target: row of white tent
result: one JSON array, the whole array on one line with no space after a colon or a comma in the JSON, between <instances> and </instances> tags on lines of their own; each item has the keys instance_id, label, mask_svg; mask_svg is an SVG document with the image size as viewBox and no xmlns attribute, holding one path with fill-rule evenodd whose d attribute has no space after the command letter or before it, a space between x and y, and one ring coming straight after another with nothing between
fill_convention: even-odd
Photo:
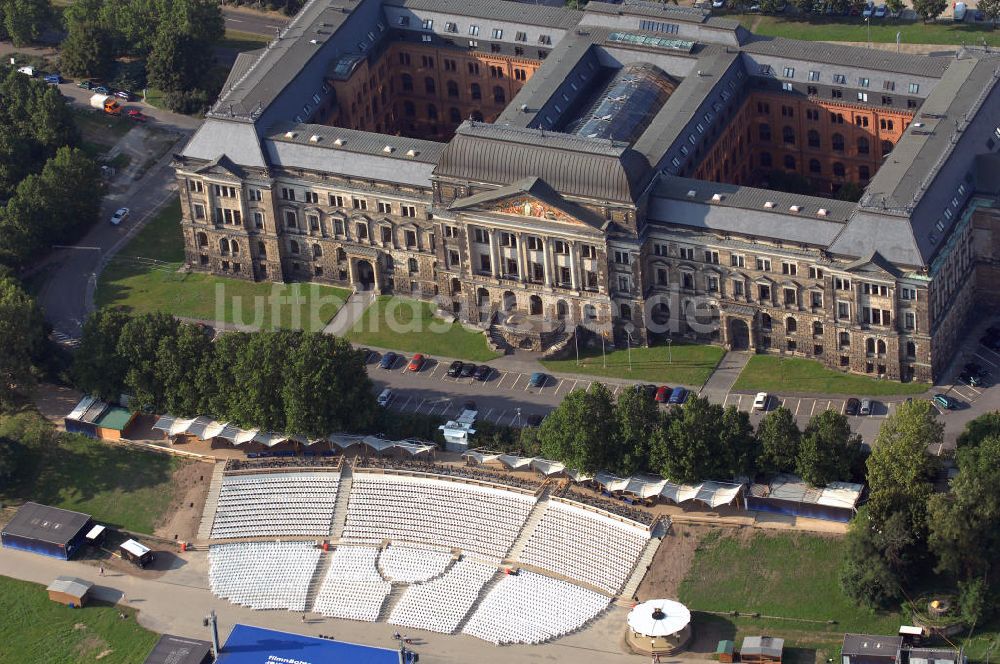
<instances>
[{"instance_id":1,"label":"row of white tent","mask_svg":"<svg viewBox=\"0 0 1000 664\"><path fill-rule=\"evenodd\" d=\"M676 484L662 478L648 476L618 477L610 473L602 471L592 475L566 468L565 464L536 457L523 457L480 450L470 450L462 456L481 464L496 461L513 470L534 470L546 476L564 474L575 482L593 481L612 493L625 492L644 499L658 496L678 504L695 500L712 508L731 504L740 494L743 484L710 481L694 484Z\"/></svg>"},{"instance_id":2,"label":"row of white tent","mask_svg":"<svg viewBox=\"0 0 1000 664\"><path fill-rule=\"evenodd\" d=\"M236 445L255 443L271 448L281 443L290 441L307 446L324 443L328 443L341 449L360 444L381 452L391 449L398 449L413 455L434 451L435 445L420 441L408 440L393 441L371 436L344 434L331 434L324 437L311 439L305 436L274 433L255 429L243 429L232 424L219 422L204 416L187 419L179 418L169 415L162 415L151 428L163 432L170 437L185 435L196 437L202 440L221 439Z\"/></svg>"}]
</instances>

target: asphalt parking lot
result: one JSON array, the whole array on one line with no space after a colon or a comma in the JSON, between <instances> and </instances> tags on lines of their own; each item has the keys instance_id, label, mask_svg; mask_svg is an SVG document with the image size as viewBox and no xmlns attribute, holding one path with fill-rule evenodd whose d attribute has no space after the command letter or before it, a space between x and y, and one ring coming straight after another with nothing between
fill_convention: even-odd
<instances>
[{"instance_id":1,"label":"asphalt parking lot","mask_svg":"<svg viewBox=\"0 0 1000 664\"><path fill-rule=\"evenodd\" d=\"M791 411L800 429L804 429L812 417L826 410L832 410L845 415L847 401L850 397L845 396L817 397L771 395L766 411L752 409L755 394L733 393L726 396L724 406L732 405L743 411L750 412L752 422L755 428L766 412L782 407ZM848 415L848 420L852 430L860 434L866 443L871 443L877 434L883 420L897 408L903 399L899 397L895 400L886 400L872 399L871 415Z\"/></svg>"}]
</instances>

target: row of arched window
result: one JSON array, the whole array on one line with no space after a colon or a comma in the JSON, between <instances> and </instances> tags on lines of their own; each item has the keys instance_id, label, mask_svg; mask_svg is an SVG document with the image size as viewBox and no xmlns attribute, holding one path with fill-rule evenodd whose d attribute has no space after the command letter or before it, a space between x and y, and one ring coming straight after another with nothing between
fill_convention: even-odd
<instances>
[{"instance_id":1,"label":"row of arched window","mask_svg":"<svg viewBox=\"0 0 1000 664\"><path fill-rule=\"evenodd\" d=\"M813 129L807 132L807 144L810 149L824 149L820 133ZM856 139L856 150L858 155L867 155L871 153L870 139L865 136L861 136ZM844 152L846 145L845 137L838 132L831 135L831 149L835 152ZM782 142L787 145L796 145L797 137L794 128L790 126L783 126L782 131ZM767 123L763 123L758 126L759 137L761 141L767 142L771 141L771 128ZM892 142L884 139L881 143L881 152L882 156L889 154L893 148Z\"/></svg>"},{"instance_id":2,"label":"row of arched window","mask_svg":"<svg viewBox=\"0 0 1000 664\"><path fill-rule=\"evenodd\" d=\"M448 118L451 123L456 124L460 124L463 120L461 112L457 107L451 107L448 111ZM410 100L403 101L403 114L407 117L416 117L416 105ZM440 115L437 107L433 104L428 104L426 108L427 118L431 121L437 121ZM471 112L470 116L473 120L482 121L483 117L480 111L476 110Z\"/></svg>"},{"instance_id":3,"label":"row of arched window","mask_svg":"<svg viewBox=\"0 0 1000 664\"><path fill-rule=\"evenodd\" d=\"M810 159L808 163L808 171L810 175L824 175L822 164L818 159ZM840 162L834 162L832 165L832 176L840 178L848 177L847 170L844 164ZM857 167L857 177L858 181L865 182L870 179L871 174L870 167L866 165L861 165ZM792 155L784 155L782 163L783 168L787 170L797 170L797 159ZM760 167L769 168L773 167L773 162L772 155L768 152L761 152L759 156Z\"/></svg>"},{"instance_id":4,"label":"row of arched window","mask_svg":"<svg viewBox=\"0 0 1000 664\"><path fill-rule=\"evenodd\" d=\"M447 97L456 99L460 97L459 85L456 81L450 80L446 82L446 91ZM493 87L492 92L494 102L500 104L505 103L506 99L506 91L504 87L498 85ZM401 74L401 85L403 92L413 92L414 88L414 82L412 76L407 73ZM436 94L436 80L432 77L424 77L424 92L431 95ZM469 91L472 100L478 100L482 99L482 89L479 83L471 83Z\"/></svg>"}]
</instances>

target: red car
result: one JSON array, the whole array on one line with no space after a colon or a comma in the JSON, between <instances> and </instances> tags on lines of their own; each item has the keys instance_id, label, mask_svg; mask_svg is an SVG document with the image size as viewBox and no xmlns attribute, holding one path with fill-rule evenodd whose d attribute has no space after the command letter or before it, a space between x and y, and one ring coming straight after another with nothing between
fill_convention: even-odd
<instances>
[{"instance_id":1,"label":"red car","mask_svg":"<svg viewBox=\"0 0 1000 664\"><path fill-rule=\"evenodd\" d=\"M419 372L423 365L426 358L420 353L413 355L406 369L411 372Z\"/></svg>"},{"instance_id":2,"label":"red car","mask_svg":"<svg viewBox=\"0 0 1000 664\"><path fill-rule=\"evenodd\" d=\"M127 117L138 122L146 123L147 117L142 112L136 109L131 109L127 111Z\"/></svg>"},{"instance_id":3,"label":"red car","mask_svg":"<svg viewBox=\"0 0 1000 664\"><path fill-rule=\"evenodd\" d=\"M662 386L657 389L655 396L655 401L658 403L666 403L670 396L671 392L671 388L667 386Z\"/></svg>"}]
</instances>

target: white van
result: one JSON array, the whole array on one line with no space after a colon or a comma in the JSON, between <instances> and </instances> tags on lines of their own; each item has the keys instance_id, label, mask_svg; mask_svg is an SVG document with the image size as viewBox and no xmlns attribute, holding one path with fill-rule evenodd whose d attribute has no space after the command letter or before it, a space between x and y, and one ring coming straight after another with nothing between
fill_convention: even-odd
<instances>
[{"instance_id":1,"label":"white van","mask_svg":"<svg viewBox=\"0 0 1000 664\"><path fill-rule=\"evenodd\" d=\"M19 67L17 71L30 77L33 77L35 74L34 68L31 66L23 66Z\"/></svg>"},{"instance_id":2,"label":"white van","mask_svg":"<svg viewBox=\"0 0 1000 664\"><path fill-rule=\"evenodd\" d=\"M959 22L963 21L966 15L967 9L967 5L963 2L956 2L954 5L953 17L954 21Z\"/></svg>"},{"instance_id":3,"label":"white van","mask_svg":"<svg viewBox=\"0 0 1000 664\"><path fill-rule=\"evenodd\" d=\"M391 388L386 388L378 395L377 400L378 405L384 407L388 405L392 398L393 394Z\"/></svg>"}]
</instances>

